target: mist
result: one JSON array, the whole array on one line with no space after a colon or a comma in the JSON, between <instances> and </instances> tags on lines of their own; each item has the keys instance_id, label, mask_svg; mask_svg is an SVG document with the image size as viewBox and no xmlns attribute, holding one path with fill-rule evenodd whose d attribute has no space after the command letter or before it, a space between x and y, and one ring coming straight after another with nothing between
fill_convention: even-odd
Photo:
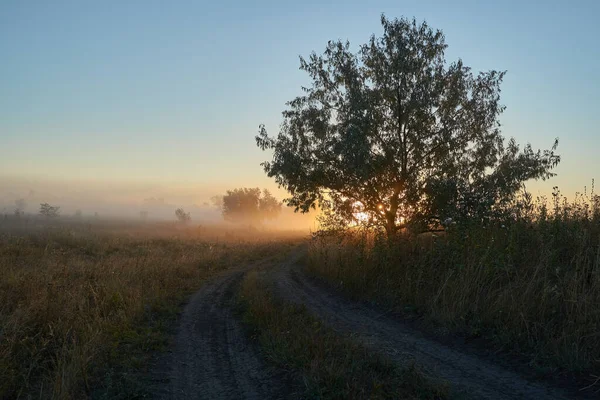
<instances>
[{"instance_id":1,"label":"mist","mask_svg":"<svg viewBox=\"0 0 600 400\"><path fill-rule=\"evenodd\" d=\"M235 188L236 184L213 186L199 184L193 185L175 184L171 185L134 182L129 183L117 182L82 182L74 180L55 180L14 177L0 177L0 214L7 215L13 214L18 207L25 215L35 215L39 213L41 202L60 207L60 215L69 217L81 212L82 218L91 217L106 219L139 220L144 219L154 221L176 221L175 210L180 207L191 215L191 224L214 224L236 225L224 220L219 209L211 201L211 197L223 194L226 190ZM304 214L294 213L292 208L284 206L278 218L263 222L262 227L266 229L281 230L316 230L315 213ZM278 200L282 201L286 194L283 190L270 188ZM248 188L258 185L247 184Z\"/></svg>"}]
</instances>

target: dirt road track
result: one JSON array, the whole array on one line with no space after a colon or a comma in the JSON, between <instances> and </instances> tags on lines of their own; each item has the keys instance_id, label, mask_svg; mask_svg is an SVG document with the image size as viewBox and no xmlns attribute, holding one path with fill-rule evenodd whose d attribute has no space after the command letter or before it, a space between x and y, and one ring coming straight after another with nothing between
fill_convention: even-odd
<instances>
[{"instance_id":1,"label":"dirt road track","mask_svg":"<svg viewBox=\"0 0 600 400\"><path fill-rule=\"evenodd\" d=\"M290 393L284 382L276 376L275 371L264 363L254 345L250 343L236 318L232 314L235 290L243 275L251 266L233 271L229 271L208 283L190 299L182 315L171 353L165 356L158 364L153 374L153 381L157 383L153 391L156 399L278 399L289 398Z\"/></svg>"},{"instance_id":2,"label":"dirt road track","mask_svg":"<svg viewBox=\"0 0 600 400\"><path fill-rule=\"evenodd\" d=\"M555 389L551 389L540 384L529 382L517 374L490 363L475 356L463 353L426 338L422 334L394 319L385 317L382 313L355 302L350 302L330 292L315 284L303 274L302 269L297 263L291 261L284 264L274 272L273 278L277 293L286 300L305 305L307 309L338 331L356 334L357 338L376 351L383 351L394 361L406 366L413 361L433 374L450 382L453 392L461 398L488 399L567 399L567 395Z\"/></svg>"},{"instance_id":3,"label":"dirt road track","mask_svg":"<svg viewBox=\"0 0 600 400\"><path fill-rule=\"evenodd\" d=\"M235 291L244 274L253 267L250 266L225 272L208 283L190 299L182 314L171 352L161 358L152 375L154 399L283 399L299 397L288 388L286 380L271 367L264 363L257 348L247 338L239 322L232 313ZM398 320L391 318L374 309L356 302L349 301L315 283L302 272L302 267L296 263L304 251L296 251L283 263L274 263L269 275L279 296L286 300L305 305L307 309L339 332L352 334L374 351L382 352L402 366L415 362L429 372L450 382L453 394L458 398L477 399L528 399L553 400L570 398L565 393L538 383L530 382L514 372L472 355L436 342Z\"/></svg>"}]
</instances>

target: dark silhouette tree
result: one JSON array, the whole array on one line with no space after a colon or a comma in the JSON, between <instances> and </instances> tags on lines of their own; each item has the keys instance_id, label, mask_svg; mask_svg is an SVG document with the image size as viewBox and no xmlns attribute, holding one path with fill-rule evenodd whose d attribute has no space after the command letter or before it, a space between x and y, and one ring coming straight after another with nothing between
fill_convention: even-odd
<instances>
[{"instance_id":1,"label":"dark silhouette tree","mask_svg":"<svg viewBox=\"0 0 600 400\"><path fill-rule=\"evenodd\" d=\"M273 219L277 217L281 211L282 204L265 189L261 192L260 188L239 188L232 190L228 190L222 198L222 203L221 208L224 219L234 222L255 225L260 223L266 219Z\"/></svg>"},{"instance_id":2,"label":"dark silhouette tree","mask_svg":"<svg viewBox=\"0 0 600 400\"><path fill-rule=\"evenodd\" d=\"M313 52L308 59L300 58L300 68L309 74L312 86L302 88L304 94L287 103L288 108L283 113L284 120L277 137L269 137L263 124L255 141L262 150L273 150L273 159L262 164L267 175L292 194L285 202L304 213L318 204L333 211L336 217L349 222L361 215L358 221L384 227L390 236L407 224L429 226L447 218L483 218L491 215L496 205L513 198L525 180L546 179L554 175L550 171L561 159L555 152L557 140L551 150L534 151L529 144L521 151L513 139L506 144L500 132L499 116L505 108L500 103L500 86L505 72L492 71L475 74L461 60L448 64L443 56L447 46L443 33L415 20L399 19L389 20L382 16L383 36L373 37L355 53L350 52L349 42L330 41L321 56Z\"/></svg>"}]
</instances>

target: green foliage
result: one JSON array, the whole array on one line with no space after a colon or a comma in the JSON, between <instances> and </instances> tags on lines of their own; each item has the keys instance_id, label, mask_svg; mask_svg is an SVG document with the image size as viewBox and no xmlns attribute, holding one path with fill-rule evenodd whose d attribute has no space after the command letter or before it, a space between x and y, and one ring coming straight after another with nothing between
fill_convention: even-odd
<instances>
[{"instance_id":1,"label":"green foliage","mask_svg":"<svg viewBox=\"0 0 600 400\"><path fill-rule=\"evenodd\" d=\"M389 20L382 16L383 36L374 36L355 53L351 53L349 42L329 41L323 56L312 53L308 59L300 58L300 68L308 73L313 85L303 88L304 94L287 103L288 109L283 112L284 121L276 138L269 137L264 126L260 126L257 144L262 150L274 150L272 161L263 163L266 174L292 193L286 203L305 213L319 202L346 220L383 226L390 235L407 222L423 221L427 226L449 217L480 218L490 213L495 205L511 200L523 182L529 179L546 179L553 175L550 171L561 159L555 152L557 141L550 151L534 151L529 144L521 151L513 139L505 146L498 119L504 108L500 103L500 85L505 73L496 71L474 73L460 60L447 64L444 55L446 45L443 33L415 20L398 19ZM369 216L357 221L357 214Z\"/></svg>"},{"instance_id":2,"label":"green foliage","mask_svg":"<svg viewBox=\"0 0 600 400\"><path fill-rule=\"evenodd\" d=\"M216 201L222 201L221 206L223 217L227 220L238 223L243 223L253 225L258 224L266 219L274 219L280 214L282 205L266 188L262 191L258 188L238 188L240 189L229 190L221 199L217 198Z\"/></svg>"}]
</instances>

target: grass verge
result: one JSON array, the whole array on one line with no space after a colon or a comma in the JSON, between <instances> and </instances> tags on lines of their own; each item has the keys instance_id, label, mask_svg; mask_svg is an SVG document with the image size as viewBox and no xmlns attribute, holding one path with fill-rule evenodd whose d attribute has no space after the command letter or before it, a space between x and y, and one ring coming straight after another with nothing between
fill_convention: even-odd
<instances>
[{"instance_id":1,"label":"grass verge","mask_svg":"<svg viewBox=\"0 0 600 400\"><path fill-rule=\"evenodd\" d=\"M244 279L239 294L239 299L245 323L250 327L253 336L258 340L267 359L279 367L290 372L304 384L305 391L302 397L324 399L443 399L447 397L447 388L443 385L433 383L415 367L404 369L399 368L381 356L369 352L366 348L350 337L341 335L328 328L301 307L274 300L260 272L252 271Z\"/></svg>"}]
</instances>

